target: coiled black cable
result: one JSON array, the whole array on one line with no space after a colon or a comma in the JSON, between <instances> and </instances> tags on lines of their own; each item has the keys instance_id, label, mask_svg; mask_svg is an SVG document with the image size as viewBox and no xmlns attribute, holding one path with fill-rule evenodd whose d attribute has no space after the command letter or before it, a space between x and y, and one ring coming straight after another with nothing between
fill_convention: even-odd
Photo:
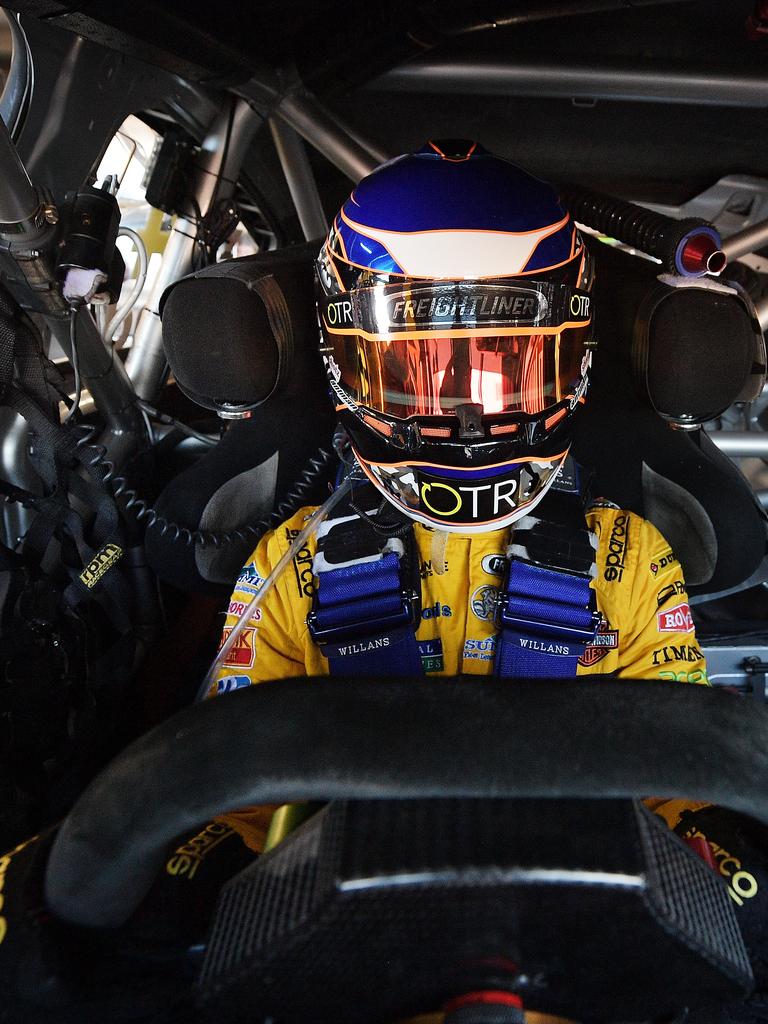
<instances>
[{"instance_id":1,"label":"coiled black cable","mask_svg":"<svg viewBox=\"0 0 768 1024\"><path fill-rule=\"evenodd\" d=\"M129 484L127 477L115 474L115 466L107 457L107 450L102 446L89 443L98 429L89 425L81 425L77 429L80 434L77 444L83 463L93 470L99 467L106 471L101 479L111 486L115 499L122 499L121 506L124 511L130 511L139 522L147 519L147 527L157 527L164 538L167 534L172 542L180 541L189 546L216 547L248 539L255 542L265 533L279 524L300 508L310 491L336 457L336 452L321 447L308 461L295 484L273 511L252 524L226 531L216 531L193 529L164 517Z\"/></svg>"}]
</instances>

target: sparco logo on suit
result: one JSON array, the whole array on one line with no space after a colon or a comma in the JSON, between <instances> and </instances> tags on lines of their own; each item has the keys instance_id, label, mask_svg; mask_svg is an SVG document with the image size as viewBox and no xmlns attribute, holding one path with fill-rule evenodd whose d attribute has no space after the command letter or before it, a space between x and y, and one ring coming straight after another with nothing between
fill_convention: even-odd
<instances>
[{"instance_id":1,"label":"sparco logo on suit","mask_svg":"<svg viewBox=\"0 0 768 1024\"><path fill-rule=\"evenodd\" d=\"M609 582L621 581L625 565L626 546L628 537L628 515L621 515L616 517L610 536L604 574L605 580Z\"/></svg>"}]
</instances>

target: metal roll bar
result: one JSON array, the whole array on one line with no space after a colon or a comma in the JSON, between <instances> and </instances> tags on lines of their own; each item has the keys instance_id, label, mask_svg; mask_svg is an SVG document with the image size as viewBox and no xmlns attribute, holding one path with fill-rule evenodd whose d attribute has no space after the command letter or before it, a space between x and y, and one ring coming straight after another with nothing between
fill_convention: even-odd
<instances>
[{"instance_id":1,"label":"metal roll bar","mask_svg":"<svg viewBox=\"0 0 768 1024\"><path fill-rule=\"evenodd\" d=\"M119 468L142 444L146 434L144 423L136 401L136 397L124 365L111 346L107 346L88 310L84 308L77 312L76 333L77 352L82 379L105 422L105 429L96 442L105 447L110 458ZM46 317L47 323L68 358L72 357L69 318Z\"/></svg>"},{"instance_id":2,"label":"metal roll bar","mask_svg":"<svg viewBox=\"0 0 768 1024\"><path fill-rule=\"evenodd\" d=\"M735 233L723 241L722 250L725 254L728 261L730 262L761 248L768 244L768 220L764 220L747 227Z\"/></svg>"},{"instance_id":3,"label":"metal roll bar","mask_svg":"<svg viewBox=\"0 0 768 1024\"><path fill-rule=\"evenodd\" d=\"M327 223L310 163L306 151L303 139L284 121L278 117L270 118L270 129L292 199L306 240L308 241L325 236L327 229Z\"/></svg>"},{"instance_id":4,"label":"metal roll bar","mask_svg":"<svg viewBox=\"0 0 768 1024\"><path fill-rule=\"evenodd\" d=\"M10 225L25 224L31 222L41 205L40 196L32 183L12 141L4 122L0 121L0 224Z\"/></svg>"},{"instance_id":5,"label":"metal roll bar","mask_svg":"<svg viewBox=\"0 0 768 1024\"><path fill-rule=\"evenodd\" d=\"M764 458L768 457L768 432L760 430L750 431L722 431L708 431L707 435L722 453L732 458L747 457L753 457Z\"/></svg>"},{"instance_id":6,"label":"metal roll bar","mask_svg":"<svg viewBox=\"0 0 768 1024\"><path fill-rule=\"evenodd\" d=\"M554 62L543 58L517 55L503 61L477 59L444 61L429 58L413 61L389 71L369 83L367 88L403 92L428 92L447 94L512 95L600 99L759 108L768 106L768 79L760 73L712 67L688 68L667 64L650 64L644 68L625 60L604 60L600 64L563 59Z\"/></svg>"},{"instance_id":7,"label":"metal roll bar","mask_svg":"<svg viewBox=\"0 0 768 1024\"><path fill-rule=\"evenodd\" d=\"M26 36L20 25L18 13L5 10L10 29L12 44L11 63L0 101L0 118L5 124L12 139L16 138L22 126L30 98L34 80L34 70L30 51Z\"/></svg>"},{"instance_id":8,"label":"metal roll bar","mask_svg":"<svg viewBox=\"0 0 768 1024\"><path fill-rule=\"evenodd\" d=\"M280 118L355 183L388 159L388 155L331 114L302 83L294 69L288 68L275 73L265 72L252 78L249 82L237 87L235 91L257 105L267 116Z\"/></svg>"},{"instance_id":9,"label":"metal roll bar","mask_svg":"<svg viewBox=\"0 0 768 1024\"><path fill-rule=\"evenodd\" d=\"M162 332L159 311L161 297L168 286L191 270L198 231L196 211L175 219L149 298L140 313L131 349L126 360L126 369L139 398L151 402L155 401L163 385L166 373L166 359L162 344ZM246 101L233 99L233 108L228 104L217 114L202 144L198 168L199 173L195 198L199 212L204 216L214 201L226 200L233 195L243 159L262 118Z\"/></svg>"}]
</instances>

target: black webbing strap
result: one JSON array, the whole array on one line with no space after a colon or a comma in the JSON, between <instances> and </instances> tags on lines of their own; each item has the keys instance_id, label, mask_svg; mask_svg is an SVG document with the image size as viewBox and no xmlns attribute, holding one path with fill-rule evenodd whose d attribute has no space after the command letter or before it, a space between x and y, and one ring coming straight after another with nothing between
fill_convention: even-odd
<instances>
[{"instance_id":1,"label":"black webbing strap","mask_svg":"<svg viewBox=\"0 0 768 1024\"><path fill-rule=\"evenodd\" d=\"M25 419L29 426L45 445L57 453L58 459L66 465L72 465L79 460L77 444L73 436L59 424L50 419L32 396L24 392L14 384L7 391L3 404L14 410Z\"/></svg>"},{"instance_id":2,"label":"black webbing strap","mask_svg":"<svg viewBox=\"0 0 768 1024\"><path fill-rule=\"evenodd\" d=\"M61 562L71 581L64 592L64 600L73 608L87 599L100 603L121 634L130 630L130 591L122 574L110 571L122 556L125 547L116 503L101 481L103 470L81 459L76 441L66 429L50 420L31 397L12 384L6 395L6 404L24 418L32 430L55 456L56 486L51 494L43 496L26 493L25 504L35 508L37 513L25 537L24 551L35 555L38 561L42 562L54 537L61 541ZM70 502L70 496L93 516L88 525L89 541L86 540L83 519ZM83 468L92 475L90 481L81 475Z\"/></svg>"},{"instance_id":3,"label":"black webbing strap","mask_svg":"<svg viewBox=\"0 0 768 1024\"><path fill-rule=\"evenodd\" d=\"M595 540L588 530L581 500L578 494L562 493L552 489L546 496L538 509L515 524L509 553L547 567L589 575L595 563Z\"/></svg>"},{"instance_id":4,"label":"black webbing strap","mask_svg":"<svg viewBox=\"0 0 768 1024\"><path fill-rule=\"evenodd\" d=\"M0 286L0 400L13 379L13 375L16 334L15 315L18 308L4 287Z\"/></svg>"}]
</instances>

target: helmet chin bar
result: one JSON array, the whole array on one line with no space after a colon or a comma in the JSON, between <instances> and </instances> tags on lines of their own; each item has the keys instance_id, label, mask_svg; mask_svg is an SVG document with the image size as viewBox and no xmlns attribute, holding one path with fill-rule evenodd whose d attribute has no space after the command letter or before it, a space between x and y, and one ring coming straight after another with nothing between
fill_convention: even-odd
<instances>
[{"instance_id":1,"label":"helmet chin bar","mask_svg":"<svg viewBox=\"0 0 768 1024\"><path fill-rule=\"evenodd\" d=\"M537 506L556 479L568 453L568 448L552 458L538 460L529 458L515 463L463 473L441 466L397 464L390 465L367 462L355 451L356 458L366 475L387 500L410 518L426 526L450 532L483 533L506 527L527 514Z\"/></svg>"}]
</instances>

